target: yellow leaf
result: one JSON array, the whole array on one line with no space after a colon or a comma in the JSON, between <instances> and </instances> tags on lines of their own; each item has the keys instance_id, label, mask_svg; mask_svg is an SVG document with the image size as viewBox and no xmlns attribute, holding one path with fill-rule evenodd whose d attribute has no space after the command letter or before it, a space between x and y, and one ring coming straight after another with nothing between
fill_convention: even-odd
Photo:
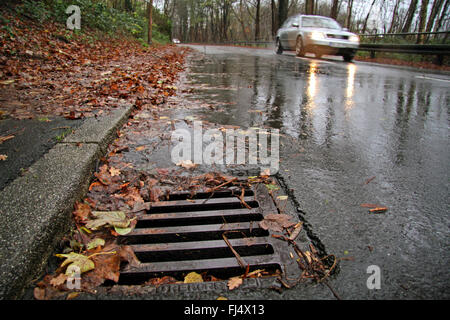
<instances>
[{"instance_id":1,"label":"yellow leaf","mask_svg":"<svg viewBox=\"0 0 450 320\"><path fill-rule=\"evenodd\" d=\"M190 273L186 275L184 279L184 283L188 283L203 282L202 276L199 274L195 272L190 272Z\"/></svg>"},{"instance_id":2,"label":"yellow leaf","mask_svg":"<svg viewBox=\"0 0 450 320\"><path fill-rule=\"evenodd\" d=\"M56 256L62 258L66 258L66 259L61 265L61 267L68 265L67 269L66 270L66 275L71 275L73 271L77 268L79 269L80 274L91 270L95 268L94 262L91 260L86 256L72 252L68 254L56 254Z\"/></svg>"},{"instance_id":3,"label":"yellow leaf","mask_svg":"<svg viewBox=\"0 0 450 320\"><path fill-rule=\"evenodd\" d=\"M277 196L277 200L287 200L288 198L288 196Z\"/></svg>"}]
</instances>

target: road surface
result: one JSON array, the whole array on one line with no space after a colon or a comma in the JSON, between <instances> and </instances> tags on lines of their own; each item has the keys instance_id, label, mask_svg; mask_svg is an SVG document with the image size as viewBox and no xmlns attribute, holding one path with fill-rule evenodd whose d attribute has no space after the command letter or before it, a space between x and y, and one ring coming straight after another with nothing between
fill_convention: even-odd
<instances>
[{"instance_id":1,"label":"road surface","mask_svg":"<svg viewBox=\"0 0 450 320\"><path fill-rule=\"evenodd\" d=\"M195 89L179 98L186 105L192 105L188 113L203 121L247 127L276 128L282 133L279 175L297 200L302 218L310 225L311 235L318 238L328 253L345 258L332 282L335 290L345 299L450 299L449 250L449 195L450 167L449 128L450 76L443 74L435 74L364 63L346 63L337 59L298 58L291 54L275 55L274 51L214 46L190 46L196 50L185 79L188 86ZM380 289L368 289L368 278L375 273L368 266L378 266L381 276ZM388 208L387 213L371 214L362 204L374 204ZM311 298L333 298L328 291ZM296 299L296 291L286 292L286 298ZM184 109L178 116L188 115ZM209 108L197 107L208 103Z\"/></svg>"}]
</instances>

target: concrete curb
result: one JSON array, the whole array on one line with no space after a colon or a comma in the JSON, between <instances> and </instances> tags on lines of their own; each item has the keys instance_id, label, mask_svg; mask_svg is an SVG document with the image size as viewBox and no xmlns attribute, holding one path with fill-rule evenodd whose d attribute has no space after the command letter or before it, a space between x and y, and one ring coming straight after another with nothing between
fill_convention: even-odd
<instances>
[{"instance_id":1,"label":"concrete curb","mask_svg":"<svg viewBox=\"0 0 450 320\"><path fill-rule=\"evenodd\" d=\"M19 299L32 280L39 276L45 266L47 260L57 242L69 229L74 202L82 197L87 190L93 170L98 159L102 156L113 139L117 130L128 118L132 110L132 105L126 105L104 117L88 119L70 135L30 167L26 174L18 178L0 192L0 299Z\"/></svg>"}]
</instances>

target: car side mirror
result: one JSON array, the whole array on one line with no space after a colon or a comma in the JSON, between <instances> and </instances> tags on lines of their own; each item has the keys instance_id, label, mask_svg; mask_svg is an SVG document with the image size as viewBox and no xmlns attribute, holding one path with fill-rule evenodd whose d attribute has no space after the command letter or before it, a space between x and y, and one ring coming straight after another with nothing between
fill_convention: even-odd
<instances>
[{"instance_id":1,"label":"car side mirror","mask_svg":"<svg viewBox=\"0 0 450 320\"><path fill-rule=\"evenodd\" d=\"M297 23L292 23L292 25L290 26L298 28L299 26L299 24Z\"/></svg>"}]
</instances>

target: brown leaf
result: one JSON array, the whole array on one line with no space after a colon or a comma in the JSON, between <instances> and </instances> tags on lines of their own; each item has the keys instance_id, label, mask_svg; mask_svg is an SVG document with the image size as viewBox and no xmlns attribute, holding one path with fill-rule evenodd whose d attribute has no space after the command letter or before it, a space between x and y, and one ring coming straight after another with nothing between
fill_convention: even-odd
<instances>
[{"instance_id":1,"label":"brown leaf","mask_svg":"<svg viewBox=\"0 0 450 320\"><path fill-rule=\"evenodd\" d=\"M370 208L375 208L378 206L375 204L368 203L364 203L360 205L361 207Z\"/></svg>"},{"instance_id":2,"label":"brown leaf","mask_svg":"<svg viewBox=\"0 0 450 320\"><path fill-rule=\"evenodd\" d=\"M372 213L383 213L387 211L389 209L386 207L375 207L377 208L370 209L369 212Z\"/></svg>"},{"instance_id":3,"label":"brown leaf","mask_svg":"<svg viewBox=\"0 0 450 320\"><path fill-rule=\"evenodd\" d=\"M45 288L34 287L34 298L38 300L46 300L46 296L45 294L46 292Z\"/></svg>"},{"instance_id":4,"label":"brown leaf","mask_svg":"<svg viewBox=\"0 0 450 320\"><path fill-rule=\"evenodd\" d=\"M88 217L91 212L91 209L89 205L85 203L76 202L75 205L75 210L73 213L75 219L78 223L86 221Z\"/></svg>"},{"instance_id":5,"label":"brown leaf","mask_svg":"<svg viewBox=\"0 0 450 320\"><path fill-rule=\"evenodd\" d=\"M227 285L230 291L231 290L238 288L243 282L243 279L239 277L233 277L229 279Z\"/></svg>"},{"instance_id":6,"label":"brown leaf","mask_svg":"<svg viewBox=\"0 0 450 320\"><path fill-rule=\"evenodd\" d=\"M123 261L128 262L131 267L136 267L140 265L141 263L136 256L134 252L130 246L121 246L119 253L119 254L121 261Z\"/></svg>"},{"instance_id":7,"label":"brown leaf","mask_svg":"<svg viewBox=\"0 0 450 320\"><path fill-rule=\"evenodd\" d=\"M57 287L64 284L66 281L68 277L66 274L62 273L56 277L52 278L52 280L50 282L51 285L55 287Z\"/></svg>"},{"instance_id":8,"label":"brown leaf","mask_svg":"<svg viewBox=\"0 0 450 320\"><path fill-rule=\"evenodd\" d=\"M152 285L157 287L161 285L168 284L170 284L178 282L176 279L170 276L164 276L161 278L153 278L145 282L145 285Z\"/></svg>"},{"instance_id":9,"label":"brown leaf","mask_svg":"<svg viewBox=\"0 0 450 320\"><path fill-rule=\"evenodd\" d=\"M265 216L263 220L259 222L260 227L266 230L269 230L277 232L281 232L286 228L290 227L296 224L296 223L289 220L293 217L292 216L285 214L269 214Z\"/></svg>"}]
</instances>

